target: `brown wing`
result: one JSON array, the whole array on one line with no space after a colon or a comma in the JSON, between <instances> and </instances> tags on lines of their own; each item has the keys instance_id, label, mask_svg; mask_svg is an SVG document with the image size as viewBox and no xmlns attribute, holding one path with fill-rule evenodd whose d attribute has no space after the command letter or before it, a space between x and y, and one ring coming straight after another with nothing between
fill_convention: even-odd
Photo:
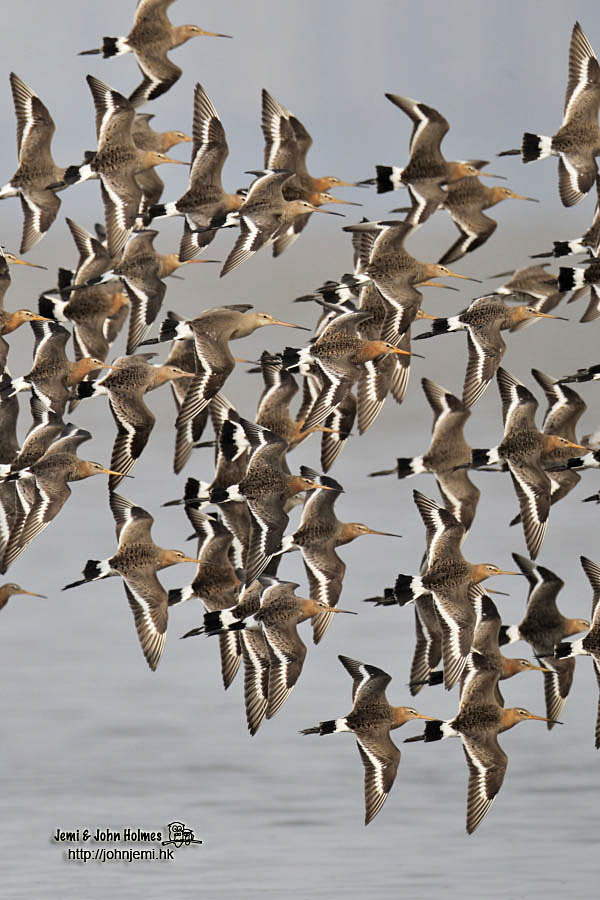
<instances>
[{"instance_id":1,"label":"brown wing","mask_svg":"<svg viewBox=\"0 0 600 900\"><path fill-rule=\"evenodd\" d=\"M483 394L496 372L504 354L506 345L500 335L499 330L495 333L487 334L478 329L469 328L467 333L468 353L468 359L463 390L462 402L468 407L472 407Z\"/></svg>"},{"instance_id":2,"label":"brown wing","mask_svg":"<svg viewBox=\"0 0 600 900\"><path fill-rule=\"evenodd\" d=\"M441 141L449 129L449 123L437 110L423 103L404 97L387 93L386 97L395 105L408 115L413 122L413 130L410 142L410 151L411 163L421 155L427 160L444 161L440 148Z\"/></svg>"},{"instance_id":3,"label":"brown wing","mask_svg":"<svg viewBox=\"0 0 600 900\"><path fill-rule=\"evenodd\" d=\"M462 736L463 747L469 770L469 777L467 799L467 818L466 823L467 831L470 835L478 826L488 811L503 782L508 762L508 757L499 745L496 734L475 738Z\"/></svg>"},{"instance_id":4,"label":"brown wing","mask_svg":"<svg viewBox=\"0 0 600 900\"><path fill-rule=\"evenodd\" d=\"M547 719L559 719L572 685L576 660L571 658L565 659L546 659L542 660L544 667L553 669L552 673L544 673L544 689ZM550 731L554 726L554 722L548 722L547 727Z\"/></svg>"},{"instance_id":5,"label":"brown wing","mask_svg":"<svg viewBox=\"0 0 600 900\"><path fill-rule=\"evenodd\" d=\"M164 648L166 636L168 613L168 601L166 592L158 580L155 571L148 571L144 573L136 573L135 578L128 578L124 583L125 590L134 618L137 633L143 653L150 668L154 671L157 666Z\"/></svg>"},{"instance_id":6,"label":"brown wing","mask_svg":"<svg viewBox=\"0 0 600 900\"><path fill-rule=\"evenodd\" d=\"M355 731L358 749L363 763L365 774L364 786L365 798L365 825L369 824L381 809L394 783L401 755L399 750L390 738L388 726L382 725L377 728L373 728L366 731Z\"/></svg>"},{"instance_id":7,"label":"brown wing","mask_svg":"<svg viewBox=\"0 0 600 900\"><path fill-rule=\"evenodd\" d=\"M17 122L17 144L19 160L27 158L36 164L45 167L48 163L53 164L50 148L51 141L55 130L54 122L47 109L39 98L15 73L10 73L10 81Z\"/></svg>"},{"instance_id":8,"label":"brown wing","mask_svg":"<svg viewBox=\"0 0 600 900\"><path fill-rule=\"evenodd\" d=\"M597 120L600 97L600 68L595 54L580 24L576 21L572 34L569 51L568 78L564 108L563 125L575 118L589 118L593 123Z\"/></svg>"},{"instance_id":9,"label":"brown wing","mask_svg":"<svg viewBox=\"0 0 600 900\"><path fill-rule=\"evenodd\" d=\"M262 95L262 111L261 126L265 141L264 162L265 168L270 170L285 169L291 172L297 172L298 146L294 129L289 119L289 112L263 88Z\"/></svg>"},{"instance_id":10,"label":"brown wing","mask_svg":"<svg viewBox=\"0 0 600 900\"><path fill-rule=\"evenodd\" d=\"M271 719L281 707L289 695L301 673L306 652L306 647L298 635L295 626L281 627L271 625L263 629L269 655L268 705L266 712L266 719Z\"/></svg>"},{"instance_id":11,"label":"brown wing","mask_svg":"<svg viewBox=\"0 0 600 900\"><path fill-rule=\"evenodd\" d=\"M427 681L431 672L435 669L442 657L442 634L438 618L431 595L420 596L415 602L415 620L416 640L410 672L410 693L414 696L419 692Z\"/></svg>"},{"instance_id":12,"label":"brown wing","mask_svg":"<svg viewBox=\"0 0 600 900\"><path fill-rule=\"evenodd\" d=\"M221 175L223 166L229 152L224 129L214 106L201 84L196 84L194 94L193 139L192 167L190 174L190 186L209 183L222 191Z\"/></svg>"},{"instance_id":13,"label":"brown wing","mask_svg":"<svg viewBox=\"0 0 600 900\"><path fill-rule=\"evenodd\" d=\"M338 658L353 680L352 696L355 710L363 705L386 703L385 691L391 680L391 676L383 670L375 666L361 662L339 654Z\"/></svg>"},{"instance_id":14,"label":"brown wing","mask_svg":"<svg viewBox=\"0 0 600 900\"><path fill-rule=\"evenodd\" d=\"M252 736L256 733L265 716L268 703L268 690L270 659L268 650L262 631L257 629L245 629L240 635L244 666L244 697L248 730Z\"/></svg>"}]
</instances>

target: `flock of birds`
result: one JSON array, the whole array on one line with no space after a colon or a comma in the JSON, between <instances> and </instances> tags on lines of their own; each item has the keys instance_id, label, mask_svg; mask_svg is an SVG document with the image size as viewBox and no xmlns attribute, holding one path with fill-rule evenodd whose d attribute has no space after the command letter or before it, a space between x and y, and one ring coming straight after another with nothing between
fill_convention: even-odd
<instances>
[{"instance_id":1,"label":"flock of birds","mask_svg":"<svg viewBox=\"0 0 600 900\"><path fill-rule=\"evenodd\" d=\"M265 326L302 328L244 304L206 309L190 320L170 311L149 339L163 305L167 278L183 265L214 261L196 257L223 228L237 228L237 237L220 273L222 277L267 245L279 257L301 235L313 213L337 214L322 205L347 203L328 191L349 184L334 176L314 178L305 165L312 138L298 118L263 89L264 166L247 189L225 192L220 176L229 151L224 129L212 101L199 83L194 90L192 137L178 131L156 132L138 107L168 91L182 74L166 53L196 35L213 34L191 25L173 26L166 15L173 0L140 0L128 37L105 37L97 55L134 53L144 80L128 98L92 75L87 77L95 109L98 146L78 164L56 166L50 149L55 124L41 98L13 72L10 80L17 122L18 170L0 191L0 199L19 196L23 217L22 255L33 249L52 225L61 207L60 192L88 179L98 179L106 221L92 232L66 218L80 258L75 270L60 268L57 287L41 295L37 310L0 311L2 374L0 387L0 571L4 572L57 516L71 493L70 483L101 473L109 475L109 503L116 525L117 549L111 556L86 561L82 577L67 588L115 576L122 578L144 656L154 671L165 646L169 608L196 597L205 605L203 624L183 636L218 635L223 683L227 689L243 662L246 717L251 735L280 709L300 676L307 651L296 627L309 618L317 644L338 612L346 568L336 549L360 536L384 532L338 519L335 509L344 487L329 474L355 424L360 436L372 427L389 393L399 405L407 392L411 357L411 325L420 318L432 323L416 340L466 330L468 358L461 399L426 377L420 382L434 416L431 443L422 456L398 459L393 469L371 475L434 473L443 503L414 490L414 500L425 526L426 550L418 574L399 574L394 585L370 600L382 605L414 604L416 642L410 677L411 695L428 685L460 686L459 712L448 722L389 704L385 694L392 677L376 666L340 656L353 681L351 713L304 730L304 734L354 733L364 767L366 824L379 812L394 782L401 755L389 732L412 719L427 719L423 733L408 740L461 738L469 769L467 831L477 828L501 787L508 764L497 735L528 718L556 724L571 687L577 654L591 655L600 684L600 565L581 558L593 592L592 621L565 618L555 605L562 579L535 561L544 540L551 506L575 488L583 468L600 468L600 441L595 434L577 441L576 426L587 405L567 383L600 379L600 364L560 379L532 370L549 403L541 430L536 423L537 400L531 390L501 366L505 345L501 332L514 332L540 319L561 319L553 311L569 291L591 294L583 322L600 317L600 206L584 236L556 242L546 257L587 252L588 263L549 274L546 262L517 271L501 286L447 319L423 313L421 288L443 277L467 278L446 267L489 240L497 223L483 212L506 198L530 200L505 187L486 187L484 160L446 161L440 148L449 122L431 106L397 95L386 95L414 123L406 166L378 166L372 183L380 193L406 187L411 201L402 218L348 225L354 253L354 271L296 299L318 305L316 332L307 345L263 352L254 369L265 381L254 422L241 417L222 391L237 361L229 344ZM169 504L182 505L199 542L196 557L154 544L151 514L115 491L146 448L156 421L144 395L170 381L177 411L174 448L174 472L182 472L196 447L214 444L217 464L211 482L187 478L183 495ZM560 196L565 207L575 204L599 181L594 157L600 153L600 65L579 23L571 36L564 123L552 138L525 133L520 153L524 162L558 155ZM511 473L528 557L515 553L516 571L507 573L491 563L470 564L461 551L481 494L468 473L485 467ZM83 400L105 394L117 428L110 468L77 456L90 433L65 419ZM495 378L503 404L504 434L493 448L471 449L462 432L474 406ZM413 232L440 208L449 212L461 235L437 263L419 261L404 247ZM482 581L499 574L524 574L529 586L527 610L519 625L505 625ZM544 672L546 717L504 706L498 682L530 669ZM165 155L178 142L192 142L188 191L176 201L163 202L158 163L182 163ZM15 378L7 369L10 333L29 322L35 338L31 371ZM147 227L166 215L184 218L180 252L160 254L153 247L157 232ZM287 453L317 432L321 441L321 471L288 468ZM301 551L309 596L296 595L299 585L276 576L285 553ZM156 572L184 561L198 564L192 583L166 592ZM21 446L17 441L18 392L31 391L31 427ZM538 663L503 656L499 647L518 640L529 642ZM0 259L1 299L9 288L11 265L33 265L4 250ZM129 315L125 356L105 362ZM164 364L138 348L163 343L171 347ZM0 610L14 593L31 593L13 583L0 587ZM289 510L303 502L300 526L288 534ZM215 441L201 439L210 418ZM300 391L301 403L294 414L289 406ZM600 710L595 745L600 747Z\"/></svg>"}]
</instances>

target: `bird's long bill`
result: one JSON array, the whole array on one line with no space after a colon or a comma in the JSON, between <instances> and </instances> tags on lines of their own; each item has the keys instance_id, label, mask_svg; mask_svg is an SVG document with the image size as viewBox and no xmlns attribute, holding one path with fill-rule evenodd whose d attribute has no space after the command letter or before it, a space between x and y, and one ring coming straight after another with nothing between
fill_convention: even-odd
<instances>
[{"instance_id":1,"label":"bird's long bill","mask_svg":"<svg viewBox=\"0 0 600 900\"><path fill-rule=\"evenodd\" d=\"M429 314L425 313L422 309L419 309L416 315L416 319L422 319L435 320L439 317Z\"/></svg>"},{"instance_id":2,"label":"bird's long bill","mask_svg":"<svg viewBox=\"0 0 600 900\"><path fill-rule=\"evenodd\" d=\"M538 311L536 311L536 315L539 317L544 317L551 318L563 321L568 321L570 320L566 317L558 316L559 315L550 314Z\"/></svg>"},{"instance_id":3,"label":"bird's long bill","mask_svg":"<svg viewBox=\"0 0 600 900\"><path fill-rule=\"evenodd\" d=\"M479 279L452 272L453 271L448 271L445 275L452 277L458 278L464 280L468 280L477 283L481 283L483 282Z\"/></svg>"},{"instance_id":4,"label":"bird's long bill","mask_svg":"<svg viewBox=\"0 0 600 900\"><path fill-rule=\"evenodd\" d=\"M436 717L431 717L426 715L420 714L416 714L411 717L411 718L428 720L434 721Z\"/></svg>"},{"instance_id":5,"label":"bird's long bill","mask_svg":"<svg viewBox=\"0 0 600 900\"><path fill-rule=\"evenodd\" d=\"M346 205L350 205L362 207L364 204L357 202L344 200L336 197L330 196L326 203L334 203ZM349 183L343 182L341 184L350 186L354 186ZM341 185L337 184L336 187Z\"/></svg>"},{"instance_id":6,"label":"bird's long bill","mask_svg":"<svg viewBox=\"0 0 600 900\"><path fill-rule=\"evenodd\" d=\"M555 719L538 716L533 714L529 714L527 718L529 719L541 721L550 723L555 724L564 724L563 722Z\"/></svg>"},{"instance_id":7,"label":"bird's long bill","mask_svg":"<svg viewBox=\"0 0 600 900\"><path fill-rule=\"evenodd\" d=\"M223 38L232 38L233 36L227 34L217 33L212 32L200 29L196 34L203 36L213 36Z\"/></svg>"},{"instance_id":8,"label":"bird's long bill","mask_svg":"<svg viewBox=\"0 0 600 900\"><path fill-rule=\"evenodd\" d=\"M332 607L328 610L328 612L337 613L342 613L355 615L359 614L355 611L351 611L346 609L344 609L337 607Z\"/></svg>"},{"instance_id":9,"label":"bird's long bill","mask_svg":"<svg viewBox=\"0 0 600 900\"><path fill-rule=\"evenodd\" d=\"M311 331L311 329L307 327L292 323L290 323L279 320L274 319L270 324L283 326L286 327L291 327L296 329L301 330Z\"/></svg>"},{"instance_id":10,"label":"bird's long bill","mask_svg":"<svg viewBox=\"0 0 600 900\"><path fill-rule=\"evenodd\" d=\"M31 318L35 321L53 321L53 320L47 317L42 316L38 314L34 314Z\"/></svg>"},{"instance_id":11,"label":"bird's long bill","mask_svg":"<svg viewBox=\"0 0 600 900\"><path fill-rule=\"evenodd\" d=\"M211 259L199 258L195 258L197 259L192 259L184 261L184 264L191 264L212 263L221 263L222 260Z\"/></svg>"},{"instance_id":12,"label":"bird's long bill","mask_svg":"<svg viewBox=\"0 0 600 900\"><path fill-rule=\"evenodd\" d=\"M47 597L48 596L37 593L32 592L24 589L21 589L15 593L31 596L40 598L47 599Z\"/></svg>"},{"instance_id":13,"label":"bird's long bill","mask_svg":"<svg viewBox=\"0 0 600 900\"><path fill-rule=\"evenodd\" d=\"M527 196L521 195L514 193L510 193L510 197L514 199L520 199L525 200L531 202L535 202L539 203L540 201L539 199Z\"/></svg>"},{"instance_id":14,"label":"bird's long bill","mask_svg":"<svg viewBox=\"0 0 600 900\"><path fill-rule=\"evenodd\" d=\"M313 481L309 481L310 486L315 489L333 491L340 492L337 489L330 486L324 485L318 483Z\"/></svg>"},{"instance_id":15,"label":"bird's long bill","mask_svg":"<svg viewBox=\"0 0 600 900\"><path fill-rule=\"evenodd\" d=\"M110 475L116 475L114 476L133 478L133 476L106 468L102 467L101 470L104 473Z\"/></svg>"},{"instance_id":16,"label":"bird's long bill","mask_svg":"<svg viewBox=\"0 0 600 900\"><path fill-rule=\"evenodd\" d=\"M590 449L584 446L565 440L565 443L570 447L576 449L583 450L587 450Z\"/></svg>"},{"instance_id":17,"label":"bird's long bill","mask_svg":"<svg viewBox=\"0 0 600 900\"><path fill-rule=\"evenodd\" d=\"M499 180L507 180L506 176L504 176L483 171L478 171L478 177L487 177Z\"/></svg>"},{"instance_id":18,"label":"bird's long bill","mask_svg":"<svg viewBox=\"0 0 600 900\"><path fill-rule=\"evenodd\" d=\"M187 557L189 556L183 556L180 561L183 562L199 563L201 560L197 558Z\"/></svg>"},{"instance_id":19,"label":"bird's long bill","mask_svg":"<svg viewBox=\"0 0 600 900\"><path fill-rule=\"evenodd\" d=\"M512 575L523 576L524 574L523 572L517 571L499 570L498 575Z\"/></svg>"},{"instance_id":20,"label":"bird's long bill","mask_svg":"<svg viewBox=\"0 0 600 900\"><path fill-rule=\"evenodd\" d=\"M385 536L389 536L401 538L403 536L402 535L394 533L390 533L376 530L369 528L368 528L366 533L371 534Z\"/></svg>"},{"instance_id":21,"label":"bird's long bill","mask_svg":"<svg viewBox=\"0 0 600 900\"><path fill-rule=\"evenodd\" d=\"M501 591L494 589L486 588L486 593L491 594L502 596L510 596L510 594L506 592ZM165 505L167 504L162 504Z\"/></svg>"},{"instance_id":22,"label":"bird's long bill","mask_svg":"<svg viewBox=\"0 0 600 900\"><path fill-rule=\"evenodd\" d=\"M165 157L166 158L162 160L162 162L167 163L177 164L186 166L190 167L190 163L186 161L174 159L173 158Z\"/></svg>"},{"instance_id":23,"label":"bird's long bill","mask_svg":"<svg viewBox=\"0 0 600 900\"><path fill-rule=\"evenodd\" d=\"M531 666L530 666L532 670L540 671L544 673L553 673L554 671L553 669L546 667L538 666L531 664Z\"/></svg>"},{"instance_id":24,"label":"bird's long bill","mask_svg":"<svg viewBox=\"0 0 600 900\"><path fill-rule=\"evenodd\" d=\"M47 267L41 265L35 264L29 261L26 261L16 257L11 254L8 258L8 262L11 264L18 264L36 268L41 269L47 271Z\"/></svg>"},{"instance_id":25,"label":"bird's long bill","mask_svg":"<svg viewBox=\"0 0 600 900\"><path fill-rule=\"evenodd\" d=\"M320 208L318 208L313 210L313 212L328 214L336 216L346 217L343 214L335 211L327 210ZM339 202L344 202L342 201L336 201Z\"/></svg>"}]
</instances>

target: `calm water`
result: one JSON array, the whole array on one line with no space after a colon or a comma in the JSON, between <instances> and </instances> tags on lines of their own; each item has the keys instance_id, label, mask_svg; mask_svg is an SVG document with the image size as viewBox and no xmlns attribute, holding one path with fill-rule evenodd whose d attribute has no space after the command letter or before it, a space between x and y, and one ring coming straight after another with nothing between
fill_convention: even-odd
<instances>
[{"instance_id":1,"label":"calm water","mask_svg":"<svg viewBox=\"0 0 600 900\"><path fill-rule=\"evenodd\" d=\"M12 568L9 577L50 599L14 598L2 615L2 878L6 898L84 898L155 896L196 897L431 897L443 891L450 898L592 897L596 892L595 845L599 756L592 746L597 692L590 659L580 659L561 728L528 721L500 739L510 759L506 780L495 806L473 838L464 833L467 770L459 742L406 746L392 793L376 821L364 829L362 767L352 737L307 738L298 730L350 710L350 679L336 659L340 652L377 665L394 675L389 700L405 704L414 632L412 609L378 609L360 604L403 572L417 571L424 534L411 494L415 486L437 498L433 478L367 480L365 473L427 448L431 417L418 383L423 374L459 392L465 367L465 336L457 335L419 345L428 359L415 361L409 396L401 409L390 402L367 437L351 439L332 474L347 488L338 505L339 517L404 534L403 540L367 537L340 551L349 565L341 601L361 616L338 618L319 647L310 646L303 675L282 711L251 739L245 728L240 676L224 695L213 641L200 638L179 643L178 636L202 621L199 602L172 610L166 650L156 675L145 667L122 586L116 579L63 594L59 588L75 579L87 558L112 554L115 538L103 479L78 483L58 520ZM367 178L374 163L404 159L409 128L381 96L386 89L417 96L439 107L453 121L446 155L488 155L514 144L525 127L547 131L557 125L565 82L568 35L577 16L598 48L600 33L595 5L553 6L544 53L531 57L540 8L509 5L501 16L471 3L456 4L457 17L435 2L406 25L394 3L377 3L369 13L359 4L302 5L283 10L276 3L257 4L261 19L244 7L182 3L173 8L173 18L232 33L237 42L191 44L177 53L186 74L173 93L156 105L158 127L189 128L191 87L200 78L221 112L233 150L225 181L229 186L260 161L262 147L257 123L259 90L265 84L317 134L312 169ZM67 40L62 20L27 1L11 12L17 30L1 37L5 72L12 68L41 93L57 120L56 159L74 161L93 140L91 105L82 76L90 70L126 91L137 82L133 61L78 60L73 51L94 46L98 35L128 28L131 12L108 2L101 15L66 1L58 7L72 25ZM170 283L166 307L191 315L210 304L247 300L297 322L312 323L313 310L288 305L291 298L350 268L349 244L329 219L314 224L282 262L258 257L221 282L201 267ZM542 198L544 206L506 204L497 210L500 227L488 245L456 269L480 277L519 265L554 238L576 237L592 219L593 199L568 212L559 207L553 160L524 169L517 159L493 163L515 190ZM597 508L579 501L598 488L597 472L589 472L568 500L554 509L540 560L567 582L558 602L566 615L588 616L591 597L577 557L600 558ZM52 837L57 828L164 830L175 819L192 828L203 845L176 850L174 862L69 862ZM157 516L154 538L164 546L182 547L190 528L180 510L160 510L161 503L180 494L184 480L171 474L173 408L167 388L148 399L160 421L125 493ZM527 383L532 365L555 375L598 360L598 325L578 325L582 304L567 308L571 323L544 323L511 337L503 365ZM475 475L483 493L475 525L465 545L466 557L512 568L511 551L524 552L522 531L507 528L517 503L506 475ZM83 455L108 463L114 428L104 398L80 405L75 421L95 433ZM466 429L473 446L496 444L501 433L498 391L492 384ZM544 713L541 676L528 672L503 687L507 703ZM96 184L65 193L62 211L88 227L101 214ZM62 220L30 257L49 266L74 263L73 249ZM453 227L440 215L410 245L422 259L437 258L454 238ZM49 275L16 269L7 307L34 304ZM507 577L492 585L511 594L497 600L505 622L518 622L525 606L525 582ZM252 416L260 386L241 370L225 391L243 414ZM0 159L5 181L15 168L12 106L6 89ZM414 702L425 713L448 718L456 711L456 695L425 689ZM304 10L325 15L321 26L344 51L326 50L313 70L314 44ZM0 203L1 241L16 250L21 235L18 202ZM430 291L423 306L432 313L456 312L477 293L464 289L461 295ZM272 328L235 348L249 359L290 339ZM27 370L31 339L23 330L11 342L10 368L18 375ZM581 433L592 431L600 420L597 385L581 389L589 405ZM381 217L404 197L381 198L361 193L367 215ZM50 33L68 45L63 66L57 69L42 38ZM211 450L202 450L184 474L211 477ZM182 565L163 574L167 588L190 582L194 567ZM318 463L318 444L309 442L290 458L294 465ZM281 565L281 574L306 584L298 554ZM168 171L166 200L182 193L186 173ZM430 33L434 54L424 61L409 36ZM158 246L169 250L181 227L169 221ZM216 240L209 255L225 259L231 234ZM408 725L393 734L398 744L418 728ZM477 78L470 83L472 40ZM35 8L36 32L25 43ZM510 654L528 654L523 643Z\"/></svg>"}]
</instances>

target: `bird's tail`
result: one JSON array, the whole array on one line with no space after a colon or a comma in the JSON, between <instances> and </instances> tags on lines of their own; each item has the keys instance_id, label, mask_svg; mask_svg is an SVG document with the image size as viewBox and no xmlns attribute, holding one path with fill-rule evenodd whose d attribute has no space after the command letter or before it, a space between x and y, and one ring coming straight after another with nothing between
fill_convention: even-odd
<instances>
[{"instance_id":1,"label":"bird's tail","mask_svg":"<svg viewBox=\"0 0 600 900\"><path fill-rule=\"evenodd\" d=\"M578 369L576 373L572 375L565 376L559 379L560 383L585 382L600 378L600 364L596 364L589 367Z\"/></svg>"},{"instance_id":2,"label":"bird's tail","mask_svg":"<svg viewBox=\"0 0 600 900\"><path fill-rule=\"evenodd\" d=\"M515 642L521 639L518 626L514 625L502 625L499 632L498 641L499 646L503 646L506 644Z\"/></svg>"},{"instance_id":3,"label":"bird's tail","mask_svg":"<svg viewBox=\"0 0 600 900\"><path fill-rule=\"evenodd\" d=\"M582 243L580 238L576 240L564 241L553 241L553 247L552 256L557 258L574 254L584 253L588 250Z\"/></svg>"},{"instance_id":4,"label":"bird's tail","mask_svg":"<svg viewBox=\"0 0 600 900\"><path fill-rule=\"evenodd\" d=\"M220 634L224 632L242 630L251 625L257 624L252 616L242 620L235 615L231 609L224 609L205 613L203 626L193 629L182 636L184 638L201 634L205 634L210 636Z\"/></svg>"},{"instance_id":5,"label":"bird's tail","mask_svg":"<svg viewBox=\"0 0 600 900\"><path fill-rule=\"evenodd\" d=\"M440 740L449 735L445 735L444 731L444 727L447 723L442 720L432 720L425 723L424 736L425 743Z\"/></svg>"},{"instance_id":6,"label":"bird's tail","mask_svg":"<svg viewBox=\"0 0 600 900\"><path fill-rule=\"evenodd\" d=\"M0 379L0 400L5 400L9 399L19 392L22 391L31 389L31 383L23 377L19 377L12 379L5 371Z\"/></svg>"},{"instance_id":7,"label":"bird's tail","mask_svg":"<svg viewBox=\"0 0 600 900\"><path fill-rule=\"evenodd\" d=\"M421 456L410 458L397 458L397 473L398 479L403 479L407 477L425 472L426 468L423 463L423 457Z\"/></svg>"},{"instance_id":8,"label":"bird's tail","mask_svg":"<svg viewBox=\"0 0 600 900\"><path fill-rule=\"evenodd\" d=\"M107 392L101 383L94 379L89 380L81 381L76 387L75 391L77 399L83 399L100 395Z\"/></svg>"},{"instance_id":9,"label":"bird's tail","mask_svg":"<svg viewBox=\"0 0 600 900\"><path fill-rule=\"evenodd\" d=\"M454 331L462 330L466 327L460 320L459 316L447 317L449 318L439 317L434 320L430 331L418 335L413 338L414 340L418 340L436 336Z\"/></svg>"},{"instance_id":10,"label":"bird's tail","mask_svg":"<svg viewBox=\"0 0 600 900\"><path fill-rule=\"evenodd\" d=\"M49 185L47 189L50 189L75 184L95 177L95 173L88 162L86 162L81 165L71 165L67 167L63 176L63 180L54 185Z\"/></svg>"},{"instance_id":11,"label":"bird's tail","mask_svg":"<svg viewBox=\"0 0 600 900\"><path fill-rule=\"evenodd\" d=\"M245 499L241 493L240 493L238 485L232 485L228 487L222 487L218 486L211 489L209 493L209 499L211 503L222 503L232 501L243 502Z\"/></svg>"},{"instance_id":12,"label":"bird's tail","mask_svg":"<svg viewBox=\"0 0 600 900\"><path fill-rule=\"evenodd\" d=\"M397 603L402 606L414 600L418 597L423 595L427 591L423 588L421 576L399 574L394 585L394 593Z\"/></svg>"},{"instance_id":13,"label":"bird's tail","mask_svg":"<svg viewBox=\"0 0 600 900\"><path fill-rule=\"evenodd\" d=\"M377 193L384 193L399 189L403 186L402 179L402 175L403 169L396 166L392 166L376 165L376 181Z\"/></svg>"},{"instance_id":14,"label":"bird's tail","mask_svg":"<svg viewBox=\"0 0 600 900\"><path fill-rule=\"evenodd\" d=\"M193 507L200 508L208 503L209 490L210 486L209 482L202 481L191 477L186 480L184 491L184 498L170 501L163 504L164 507L179 505L188 505Z\"/></svg>"},{"instance_id":15,"label":"bird's tail","mask_svg":"<svg viewBox=\"0 0 600 900\"><path fill-rule=\"evenodd\" d=\"M184 587L171 589L168 592L168 605L171 606L187 601L196 595L192 585L191 584Z\"/></svg>"},{"instance_id":16,"label":"bird's tail","mask_svg":"<svg viewBox=\"0 0 600 900\"><path fill-rule=\"evenodd\" d=\"M369 473L369 477L377 477L396 473L399 479L403 479L407 477L427 471L423 463L423 456L408 458L398 458L395 469L381 470Z\"/></svg>"},{"instance_id":17,"label":"bird's tail","mask_svg":"<svg viewBox=\"0 0 600 900\"><path fill-rule=\"evenodd\" d=\"M566 463L566 468L596 468L600 467L600 451L592 451L581 457L573 457L568 459Z\"/></svg>"},{"instance_id":18,"label":"bird's tail","mask_svg":"<svg viewBox=\"0 0 600 900\"><path fill-rule=\"evenodd\" d=\"M64 586L62 590L70 589L86 583L102 579L115 574L107 560L88 560L82 572L83 578Z\"/></svg>"},{"instance_id":19,"label":"bird's tail","mask_svg":"<svg viewBox=\"0 0 600 900\"><path fill-rule=\"evenodd\" d=\"M554 658L559 659L564 659L573 657L575 655L572 651L572 642L561 642L555 646L554 651Z\"/></svg>"},{"instance_id":20,"label":"bird's tail","mask_svg":"<svg viewBox=\"0 0 600 900\"><path fill-rule=\"evenodd\" d=\"M183 339L193 337L193 332L190 326L184 321L168 316L160 325L158 341L161 342L172 341L178 339Z\"/></svg>"},{"instance_id":21,"label":"bird's tail","mask_svg":"<svg viewBox=\"0 0 600 900\"><path fill-rule=\"evenodd\" d=\"M426 742L431 742L457 736L458 732L453 727L450 722L442 720L430 720L425 723L425 728L423 734L406 739L404 743L422 740Z\"/></svg>"},{"instance_id":22,"label":"bird's tail","mask_svg":"<svg viewBox=\"0 0 600 900\"><path fill-rule=\"evenodd\" d=\"M585 275L586 269L582 267L559 267L558 287L560 291L563 292L579 289L586 286Z\"/></svg>"},{"instance_id":23,"label":"bird's tail","mask_svg":"<svg viewBox=\"0 0 600 900\"><path fill-rule=\"evenodd\" d=\"M167 203L152 204L145 212L145 224L149 224L154 218L174 216L179 215L175 202L171 202Z\"/></svg>"},{"instance_id":24,"label":"bird's tail","mask_svg":"<svg viewBox=\"0 0 600 900\"><path fill-rule=\"evenodd\" d=\"M522 141L521 151L523 162L526 163L547 157L552 155L552 138L546 136L529 133L524 133Z\"/></svg>"},{"instance_id":25,"label":"bird's tail","mask_svg":"<svg viewBox=\"0 0 600 900\"><path fill-rule=\"evenodd\" d=\"M342 718L320 722L317 726L301 730L300 734L319 734L320 736L341 732L346 732L351 730L347 724L346 717Z\"/></svg>"},{"instance_id":26,"label":"bird's tail","mask_svg":"<svg viewBox=\"0 0 600 900\"><path fill-rule=\"evenodd\" d=\"M57 322L65 323L69 321L63 312L68 302L56 297L49 296L45 294L38 299L38 309L40 314Z\"/></svg>"},{"instance_id":27,"label":"bird's tail","mask_svg":"<svg viewBox=\"0 0 600 900\"><path fill-rule=\"evenodd\" d=\"M581 654L587 654L583 644L585 638L581 638L571 642L561 642L554 647L554 658L559 659L573 658Z\"/></svg>"},{"instance_id":28,"label":"bird's tail","mask_svg":"<svg viewBox=\"0 0 600 900\"><path fill-rule=\"evenodd\" d=\"M497 451L497 448L475 448L471 450L472 456L471 464L473 468L483 467L500 463L500 458Z\"/></svg>"},{"instance_id":29,"label":"bird's tail","mask_svg":"<svg viewBox=\"0 0 600 900\"><path fill-rule=\"evenodd\" d=\"M127 37L108 37L103 37L102 47L79 52L79 55L98 55L102 52L103 58L107 58L131 52L131 49L127 43Z\"/></svg>"}]
</instances>

